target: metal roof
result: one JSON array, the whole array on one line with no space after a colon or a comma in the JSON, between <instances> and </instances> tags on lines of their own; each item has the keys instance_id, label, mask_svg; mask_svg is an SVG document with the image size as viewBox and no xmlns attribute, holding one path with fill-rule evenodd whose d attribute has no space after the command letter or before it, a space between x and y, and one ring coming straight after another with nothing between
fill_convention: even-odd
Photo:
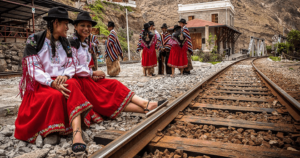
<instances>
[{"instance_id":1,"label":"metal roof","mask_svg":"<svg viewBox=\"0 0 300 158\"><path fill-rule=\"evenodd\" d=\"M0 0L0 17L3 18L8 18L22 20L28 20L32 18L32 1L30 0ZM35 16L40 16L48 12L48 10L54 7L62 7L69 11L77 12L81 12L82 10L73 7L57 2L50 0L34 0Z\"/></svg>"}]
</instances>

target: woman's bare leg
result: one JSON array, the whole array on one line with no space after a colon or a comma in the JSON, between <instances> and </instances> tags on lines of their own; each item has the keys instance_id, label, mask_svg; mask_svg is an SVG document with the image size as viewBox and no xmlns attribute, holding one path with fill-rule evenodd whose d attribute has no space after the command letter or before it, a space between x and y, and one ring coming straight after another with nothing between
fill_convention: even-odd
<instances>
[{"instance_id":1,"label":"woman's bare leg","mask_svg":"<svg viewBox=\"0 0 300 158\"><path fill-rule=\"evenodd\" d=\"M77 143L81 143L85 144L85 142L83 140L82 136L80 132L82 132L81 127L81 117L79 114L77 117L73 119L72 123L73 133L74 138L73 140L73 144ZM76 129L77 130L80 131L75 134Z\"/></svg>"},{"instance_id":2,"label":"woman's bare leg","mask_svg":"<svg viewBox=\"0 0 300 158\"><path fill-rule=\"evenodd\" d=\"M174 77L175 73L175 68L172 67L172 73L171 77Z\"/></svg>"},{"instance_id":3,"label":"woman's bare leg","mask_svg":"<svg viewBox=\"0 0 300 158\"><path fill-rule=\"evenodd\" d=\"M147 107L147 105L149 101L142 98L136 95L134 95L131 101L133 103L137 105L143 109L146 109ZM150 102L148 106L148 109L151 110L155 109L158 105L158 102Z\"/></svg>"},{"instance_id":4,"label":"woman's bare leg","mask_svg":"<svg viewBox=\"0 0 300 158\"><path fill-rule=\"evenodd\" d=\"M180 70L179 68L181 75L183 75L183 70L185 70L181 68Z\"/></svg>"},{"instance_id":5,"label":"woman's bare leg","mask_svg":"<svg viewBox=\"0 0 300 158\"><path fill-rule=\"evenodd\" d=\"M124 112L132 112L141 113L145 113L144 109L138 105L135 104L131 102L131 104L130 102L124 110Z\"/></svg>"}]
</instances>

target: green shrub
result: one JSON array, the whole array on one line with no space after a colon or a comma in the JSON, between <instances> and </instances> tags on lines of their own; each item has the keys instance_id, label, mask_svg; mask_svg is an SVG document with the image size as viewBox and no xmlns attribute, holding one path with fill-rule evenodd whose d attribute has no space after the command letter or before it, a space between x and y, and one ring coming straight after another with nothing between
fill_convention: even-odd
<instances>
[{"instance_id":1,"label":"green shrub","mask_svg":"<svg viewBox=\"0 0 300 158\"><path fill-rule=\"evenodd\" d=\"M274 61L281 61L281 58L279 57L270 56L269 58Z\"/></svg>"},{"instance_id":2,"label":"green shrub","mask_svg":"<svg viewBox=\"0 0 300 158\"><path fill-rule=\"evenodd\" d=\"M202 62L203 62L203 58L199 58L199 61Z\"/></svg>"},{"instance_id":3,"label":"green shrub","mask_svg":"<svg viewBox=\"0 0 300 158\"><path fill-rule=\"evenodd\" d=\"M219 62L208 62L214 65L222 62L217 61Z\"/></svg>"},{"instance_id":4,"label":"green shrub","mask_svg":"<svg viewBox=\"0 0 300 158\"><path fill-rule=\"evenodd\" d=\"M199 56L192 56L191 59L192 57L192 61L199 61Z\"/></svg>"}]
</instances>

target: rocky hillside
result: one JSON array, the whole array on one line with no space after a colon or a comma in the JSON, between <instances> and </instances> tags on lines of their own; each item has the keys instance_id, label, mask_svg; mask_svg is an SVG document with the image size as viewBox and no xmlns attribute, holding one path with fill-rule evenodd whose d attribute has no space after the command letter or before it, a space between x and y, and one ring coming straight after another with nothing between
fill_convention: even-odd
<instances>
[{"instance_id":1,"label":"rocky hillside","mask_svg":"<svg viewBox=\"0 0 300 158\"><path fill-rule=\"evenodd\" d=\"M285 35L292 29L296 29L300 30L300 1L298 0L231 0L231 1L235 8L236 13L235 18L235 26L239 31L243 33L240 37L237 44L237 49L242 48L248 48L249 42L249 37L254 36L263 38L267 39L267 44L271 43L272 35L280 33L281 35L283 31L283 27L285 27ZM138 0L137 4L141 11L143 18L147 21L154 20L158 29L164 22L171 26L176 24L179 18L178 9L178 4L186 4L206 2L213 0L165 0L164 1L158 0Z\"/></svg>"}]
</instances>

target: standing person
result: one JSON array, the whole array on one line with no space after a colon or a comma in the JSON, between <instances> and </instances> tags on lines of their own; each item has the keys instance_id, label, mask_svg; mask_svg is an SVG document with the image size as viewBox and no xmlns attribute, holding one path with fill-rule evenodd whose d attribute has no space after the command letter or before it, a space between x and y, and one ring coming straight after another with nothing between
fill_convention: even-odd
<instances>
[{"instance_id":1,"label":"standing person","mask_svg":"<svg viewBox=\"0 0 300 158\"><path fill-rule=\"evenodd\" d=\"M185 36L188 42L188 54L187 52L188 58L188 67L184 69L184 74L190 74L190 72L193 68L192 64L192 60L191 56L193 55L193 48L191 39L189 31L187 27L186 28L186 24L187 24L185 19L180 19L182 20L178 21L180 27L181 25L183 35Z\"/></svg>"},{"instance_id":2,"label":"standing person","mask_svg":"<svg viewBox=\"0 0 300 158\"><path fill-rule=\"evenodd\" d=\"M90 46L88 47L90 47L89 51L90 51L92 55L92 59L94 60L91 61L90 68L91 66L93 70L96 71L98 68L98 63L97 58L100 54L101 53L99 49L98 50L98 46L100 43L98 40L97 36L92 34L90 34L89 40L90 42Z\"/></svg>"},{"instance_id":3,"label":"standing person","mask_svg":"<svg viewBox=\"0 0 300 158\"><path fill-rule=\"evenodd\" d=\"M72 150L75 152L85 150L85 144L82 144L83 141L80 134L81 132L77 127L81 126L80 118L86 116L93 106L90 103L81 92L81 88L77 81L72 78L74 74L74 60L71 48L67 39L68 24L74 22L68 18L68 12L63 8L52 8L43 19L47 21L47 30L37 33L31 35L27 40L23 58L23 74L20 83L20 93L22 98L22 101L15 124L16 128L15 133L15 138L34 143L38 135L45 137L51 133L58 132L65 135L73 132L73 141ZM23 97L23 90L25 90L25 93ZM77 139L79 135L81 139Z\"/></svg>"},{"instance_id":4,"label":"standing person","mask_svg":"<svg viewBox=\"0 0 300 158\"><path fill-rule=\"evenodd\" d=\"M157 39L156 35L151 32L149 23L145 23L147 24L144 24L144 30L139 41L137 51L138 52L141 50L143 50L142 55L142 66L144 69L144 75L146 76L152 76L151 68L153 68L157 66L157 62L156 49L158 49L160 48L160 44ZM148 72L148 75L147 74Z\"/></svg>"},{"instance_id":5,"label":"standing person","mask_svg":"<svg viewBox=\"0 0 300 158\"><path fill-rule=\"evenodd\" d=\"M161 38L162 44L162 48L159 55L159 74L164 74L164 69L167 69L166 70L166 74L172 74L172 72L171 67L170 67L167 65L168 63L170 53L171 45L168 44L169 40L171 39L171 35L167 30L168 26L164 23L162 27L160 28L162 29ZM164 68L164 64L165 64L165 68Z\"/></svg>"},{"instance_id":6,"label":"standing person","mask_svg":"<svg viewBox=\"0 0 300 158\"><path fill-rule=\"evenodd\" d=\"M174 77L175 73L175 68L179 68L182 76L183 74L183 69L187 67L188 65L187 53L188 47L188 42L186 37L182 35L181 28L180 26L176 25L174 27L174 34L171 39L170 39L168 44L171 45L170 57L169 58L168 62L168 66L172 67L172 73L171 77Z\"/></svg>"},{"instance_id":7,"label":"standing person","mask_svg":"<svg viewBox=\"0 0 300 158\"><path fill-rule=\"evenodd\" d=\"M112 21L108 22L108 30L110 31L110 35L109 35L107 40L105 44L106 48L105 54L107 69L107 74L112 77L118 76L121 70L120 69L119 55L123 61L123 55L122 50L117 34L114 29L115 25L114 22L110 22Z\"/></svg>"},{"instance_id":8,"label":"standing person","mask_svg":"<svg viewBox=\"0 0 300 158\"><path fill-rule=\"evenodd\" d=\"M88 12L80 12L77 18L74 22L75 29L76 31L72 38L69 38L72 48L73 54L77 57L75 71L76 72L75 77L79 84L82 88L82 92L86 97L92 104L93 108L89 114L85 119L84 117L84 122L90 122L91 118L96 124L103 120L101 116L105 116L111 119L117 118L122 111L131 112L146 113L146 116L148 116L163 106L169 101L165 100L156 102L150 102L150 100L146 100L135 95L135 93L130 90L120 82L114 79L105 79L105 73L99 70L97 71L92 71L88 66L91 59L91 55L88 51L88 45L86 41L88 34L97 23L98 22L93 21ZM96 120L94 116L98 117Z\"/></svg>"},{"instance_id":9,"label":"standing person","mask_svg":"<svg viewBox=\"0 0 300 158\"><path fill-rule=\"evenodd\" d=\"M149 23L150 27L150 31L155 34L159 43L161 43L161 38L159 33L155 28L155 23L152 21L147 22ZM153 75L151 76L155 76L155 71L154 67L152 68L150 68L150 73ZM159 50L157 50L156 55L159 56Z\"/></svg>"}]
</instances>

